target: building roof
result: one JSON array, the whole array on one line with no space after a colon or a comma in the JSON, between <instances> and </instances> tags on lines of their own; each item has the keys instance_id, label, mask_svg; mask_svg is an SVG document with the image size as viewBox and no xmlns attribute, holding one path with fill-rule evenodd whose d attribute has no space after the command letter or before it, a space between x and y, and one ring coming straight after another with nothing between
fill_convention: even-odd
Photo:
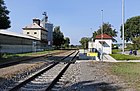
<instances>
[{"instance_id":1,"label":"building roof","mask_svg":"<svg viewBox=\"0 0 140 91\"><path fill-rule=\"evenodd\" d=\"M5 30L0 30L0 34L10 36L19 37L29 39L36 40L40 40L37 38L33 37L22 34L16 33L11 31Z\"/></svg>"},{"instance_id":2,"label":"building roof","mask_svg":"<svg viewBox=\"0 0 140 91\"><path fill-rule=\"evenodd\" d=\"M113 37L106 34L102 34L104 35L101 34L99 35L98 35L94 38L99 39L101 39L103 35L103 39L113 39L111 38Z\"/></svg>"},{"instance_id":3,"label":"building roof","mask_svg":"<svg viewBox=\"0 0 140 91\"><path fill-rule=\"evenodd\" d=\"M40 27L37 23L33 23L31 24L26 26L22 29L40 29L48 31L46 29L41 26Z\"/></svg>"}]
</instances>

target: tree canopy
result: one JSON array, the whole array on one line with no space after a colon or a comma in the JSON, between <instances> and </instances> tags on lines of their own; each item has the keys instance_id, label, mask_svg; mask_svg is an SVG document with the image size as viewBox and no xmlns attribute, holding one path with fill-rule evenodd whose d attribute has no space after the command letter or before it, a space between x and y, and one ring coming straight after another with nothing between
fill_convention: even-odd
<instances>
[{"instance_id":1,"label":"tree canopy","mask_svg":"<svg viewBox=\"0 0 140 91\"><path fill-rule=\"evenodd\" d=\"M5 5L4 1L2 0L0 0L0 29L6 29L12 27L10 25L10 21L8 15L9 15L9 11L8 11L6 6Z\"/></svg>"},{"instance_id":2,"label":"tree canopy","mask_svg":"<svg viewBox=\"0 0 140 91\"><path fill-rule=\"evenodd\" d=\"M128 19L127 20L125 24L124 23L125 28L124 32L125 30L124 35L125 39L128 43L128 41L132 41L134 37L135 38L140 36L140 16L136 16ZM120 30L121 32L121 37L122 35L122 25Z\"/></svg>"},{"instance_id":3,"label":"tree canopy","mask_svg":"<svg viewBox=\"0 0 140 91\"><path fill-rule=\"evenodd\" d=\"M53 45L57 47L57 48L64 44L64 36L62 32L60 30L60 26L58 26L54 28L53 35Z\"/></svg>"},{"instance_id":4,"label":"tree canopy","mask_svg":"<svg viewBox=\"0 0 140 91\"><path fill-rule=\"evenodd\" d=\"M70 43L70 39L67 37L65 37L64 40L64 47L67 48L68 48Z\"/></svg>"},{"instance_id":5,"label":"tree canopy","mask_svg":"<svg viewBox=\"0 0 140 91\"><path fill-rule=\"evenodd\" d=\"M139 46L140 42L140 35L139 37L133 38L132 43L133 41L133 49L136 49L134 50L139 49L140 49L140 44Z\"/></svg>"},{"instance_id":6,"label":"tree canopy","mask_svg":"<svg viewBox=\"0 0 140 91\"><path fill-rule=\"evenodd\" d=\"M103 33L109 35L113 37L117 37L117 33L118 33L115 28L114 30L112 26L112 25L108 23L103 23ZM98 30L93 33L92 38L95 40L96 35L100 35L101 34L102 26L100 26ZM114 38L113 41L113 42L117 42Z\"/></svg>"},{"instance_id":7,"label":"tree canopy","mask_svg":"<svg viewBox=\"0 0 140 91\"><path fill-rule=\"evenodd\" d=\"M88 48L88 43L90 39L91 38L86 37L82 37L80 41L79 40L80 44L81 42L82 48Z\"/></svg>"}]
</instances>

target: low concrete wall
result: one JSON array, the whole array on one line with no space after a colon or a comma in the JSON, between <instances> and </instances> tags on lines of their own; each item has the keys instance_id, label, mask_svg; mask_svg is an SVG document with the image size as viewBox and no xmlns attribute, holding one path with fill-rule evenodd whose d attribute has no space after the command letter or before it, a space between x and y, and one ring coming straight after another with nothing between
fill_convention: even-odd
<instances>
[{"instance_id":1,"label":"low concrete wall","mask_svg":"<svg viewBox=\"0 0 140 91\"><path fill-rule=\"evenodd\" d=\"M47 44L46 43L42 43L42 41L35 39L28 37L30 36L20 35L16 34L10 35L10 32L9 35L7 31L6 34L0 33L0 52L5 53L20 53L29 52L42 51L46 49L47 48Z\"/></svg>"},{"instance_id":2,"label":"low concrete wall","mask_svg":"<svg viewBox=\"0 0 140 91\"><path fill-rule=\"evenodd\" d=\"M0 45L0 52L5 53L5 52L8 53L19 53L30 52L37 51L37 47L34 47L30 45Z\"/></svg>"}]
</instances>

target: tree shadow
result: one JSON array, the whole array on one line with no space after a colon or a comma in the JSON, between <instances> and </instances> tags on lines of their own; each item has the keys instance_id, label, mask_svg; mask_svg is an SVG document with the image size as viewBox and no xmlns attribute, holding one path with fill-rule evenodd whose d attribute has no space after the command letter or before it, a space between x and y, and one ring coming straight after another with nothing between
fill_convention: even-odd
<instances>
[{"instance_id":1,"label":"tree shadow","mask_svg":"<svg viewBox=\"0 0 140 91\"><path fill-rule=\"evenodd\" d=\"M123 89L124 89L124 88L112 83L103 82L95 81L81 81L83 82L79 82L67 87L66 87L61 91L117 91Z\"/></svg>"}]
</instances>

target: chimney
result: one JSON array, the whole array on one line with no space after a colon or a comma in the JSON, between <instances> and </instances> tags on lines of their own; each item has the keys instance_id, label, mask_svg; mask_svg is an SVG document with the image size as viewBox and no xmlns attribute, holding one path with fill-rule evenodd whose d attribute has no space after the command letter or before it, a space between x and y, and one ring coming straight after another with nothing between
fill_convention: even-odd
<instances>
[{"instance_id":1,"label":"chimney","mask_svg":"<svg viewBox=\"0 0 140 91\"><path fill-rule=\"evenodd\" d=\"M33 23L35 23L39 25L40 27L40 19L36 18L34 18L33 21Z\"/></svg>"}]
</instances>

